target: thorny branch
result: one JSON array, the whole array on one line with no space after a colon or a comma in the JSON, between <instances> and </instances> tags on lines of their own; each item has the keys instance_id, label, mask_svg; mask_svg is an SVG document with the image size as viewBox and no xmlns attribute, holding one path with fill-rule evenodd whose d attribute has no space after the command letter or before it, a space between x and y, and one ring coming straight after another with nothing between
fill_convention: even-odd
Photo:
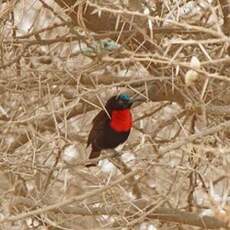
<instances>
[{"instance_id":1,"label":"thorny branch","mask_svg":"<svg viewBox=\"0 0 230 230\"><path fill-rule=\"evenodd\" d=\"M8 230L15 224L21 229L28 219L38 220L40 225L74 229L87 229L91 226L126 227L139 227L143 224L154 224L157 229L173 227L173 223L183 225L183 229L191 229L196 226L206 229L219 228L229 229L229 162L230 114L229 19L229 1L206 2L187 1L176 5L171 1L134 1L127 4L123 1L77 1L73 0L35 1L4 1L0 8L0 144L1 148L0 169L0 193L2 198L1 209L1 224ZM88 150L85 145L92 118L109 96L126 90L137 101L133 109L135 123L129 141L115 154L104 154L99 159L87 160ZM110 159L116 167L109 171L102 161L94 169L86 169L84 164ZM188 179L189 175L199 175L202 180L201 184L197 181L190 190ZM192 167L189 162L192 154L196 167ZM213 217L206 216L205 212L212 213ZM192 211L187 212L189 205Z\"/></svg>"}]
</instances>

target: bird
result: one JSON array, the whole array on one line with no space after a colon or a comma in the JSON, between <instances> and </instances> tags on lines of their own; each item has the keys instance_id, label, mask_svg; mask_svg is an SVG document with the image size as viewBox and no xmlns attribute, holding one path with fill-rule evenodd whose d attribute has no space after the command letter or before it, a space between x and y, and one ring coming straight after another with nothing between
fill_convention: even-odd
<instances>
[{"instance_id":1,"label":"bird","mask_svg":"<svg viewBox=\"0 0 230 230\"><path fill-rule=\"evenodd\" d=\"M119 145L123 143L127 140L131 130L132 126L132 118L131 107L134 101L125 93L113 96L106 102L105 106L105 110L101 110L94 118L92 122L93 125L89 134L87 142L87 147L91 145L91 151L89 159L93 159L99 157L102 150L109 149L115 149ZM96 166L98 164L92 163L86 165L86 167Z\"/></svg>"}]
</instances>

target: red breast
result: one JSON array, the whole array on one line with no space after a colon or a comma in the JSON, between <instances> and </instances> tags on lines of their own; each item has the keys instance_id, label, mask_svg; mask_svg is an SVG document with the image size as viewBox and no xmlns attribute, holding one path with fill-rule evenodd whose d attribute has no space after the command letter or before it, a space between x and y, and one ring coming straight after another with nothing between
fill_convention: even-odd
<instances>
[{"instance_id":1,"label":"red breast","mask_svg":"<svg viewBox=\"0 0 230 230\"><path fill-rule=\"evenodd\" d=\"M114 130L118 132L126 132L130 130L132 126L132 115L129 109L125 109L121 110L113 110L111 114L111 116L110 127Z\"/></svg>"}]
</instances>

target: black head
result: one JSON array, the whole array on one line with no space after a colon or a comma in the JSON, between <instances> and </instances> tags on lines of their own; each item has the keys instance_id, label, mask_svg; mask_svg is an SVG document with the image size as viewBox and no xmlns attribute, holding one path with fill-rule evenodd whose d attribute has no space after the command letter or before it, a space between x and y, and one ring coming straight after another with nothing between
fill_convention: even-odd
<instances>
[{"instance_id":1,"label":"black head","mask_svg":"<svg viewBox=\"0 0 230 230\"><path fill-rule=\"evenodd\" d=\"M126 109L131 107L133 103L132 99L126 94L119 94L119 95L111 97L107 102L106 105L106 109L111 110L115 109L118 110Z\"/></svg>"}]
</instances>

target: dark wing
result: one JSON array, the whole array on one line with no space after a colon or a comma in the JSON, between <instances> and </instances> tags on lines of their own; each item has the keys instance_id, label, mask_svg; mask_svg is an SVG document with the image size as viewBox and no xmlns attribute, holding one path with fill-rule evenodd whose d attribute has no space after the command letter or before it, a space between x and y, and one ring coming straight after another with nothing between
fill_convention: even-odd
<instances>
[{"instance_id":1,"label":"dark wing","mask_svg":"<svg viewBox=\"0 0 230 230\"><path fill-rule=\"evenodd\" d=\"M87 145L88 147L91 143L94 150L98 145L99 148L101 140L103 141L104 134L105 128L107 124L109 119L108 116L104 110L102 110L97 114L93 120L93 126L90 132L88 138Z\"/></svg>"}]
</instances>

